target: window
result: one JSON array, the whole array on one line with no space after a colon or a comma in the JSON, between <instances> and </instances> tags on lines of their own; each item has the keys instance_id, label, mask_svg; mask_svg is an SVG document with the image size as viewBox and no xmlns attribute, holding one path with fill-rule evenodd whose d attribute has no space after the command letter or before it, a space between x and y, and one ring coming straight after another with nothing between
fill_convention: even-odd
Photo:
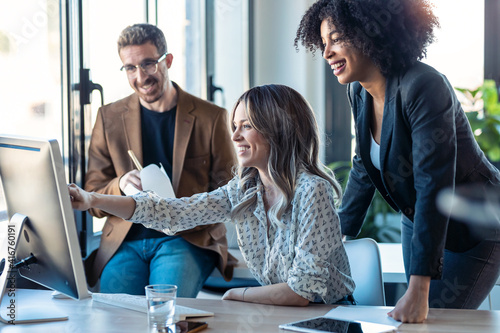
<instances>
[{"instance_id":1,"label":"window","mask_svg":"<svg viewBox=\"0 0 500 333\"><path fill-rule=\"evenodd\" d=\"M209 66L207 75L212 76L214 85L221 87L222 90L215 92L213 98L214 102L230 111L236 101L249 87L249 60L250 62L249 35L249 4L247 0L214 0L212 9L214 26L213 29L213 50L212 54L207 54L207 58L212 60L212 67Z\"/></svg>"},{"instance_id":2,"label":"window","mask_svg":"<svg viewBox=\"0 0 500 333\"><path fill-rule=\"evenodd\" d=\"M1 96L0 101L0 133L27 135L57 139L62 144L63 131L62 126L61 53L59 7L59 0L27 0L11 2L3 0L0 4L0 74L2 78L0 85Z\"/></svg>"},{"instance_id":3,"label":"window","mask_svg":"<svg viewBox=\"0 0 500 333\"><path fill-rule=\"evenodd\" d=\"M445 75L454 87L459 87L473 89L478 87L483 83L484 73L484 55L485 19L484 15L485 11L484 0L441 0L435 1L435 8L434 13L439 19L441 28L434 31L438 41L428 47L427 58L422 61L432 66Z\"/></svg>"},{"instance_id":4,"label":"window","mask_svg":"<svg viewBox=\"0 0 500 333\"><path fill-rule=\"evenodd\" d=\"M172 66L169 71L170 79L179 84L182 89L196 96L202 97L206 89L204 84L205 80L205 20L204 1L198 0L158 0L157 15L158 20L157 25L164 32L167 42L169 52L173 54L174 58Z\"/></svg>"},{"instance_id":5,"label":"window","mask_svg":"<svg viewBox=\"0 0 500 333\"><path fill-rule=\"evenodd\" d=\"M0 1L0 78L0 89L1 93L0 104L0 133L57 139L64 154L62 103L61 58L61 49L59 5L59 0L27 0L23 1ZM6 209L2 191L0 189L0 222L7 219Z\"/></svg>"},{"instance_id":6,"label":"window","mask_svg":"<svg viewBox=\"0 0 500 333\"><path fill-rule=\"evenodd\" d=\"M89 1L83 11L84 21L83 40L84 67L90 68L92 82L100 84L103 88L103 95L105 104L115 101L130 95L133 91L129 84L125 73L120 70L122 63L117 52L117 40L122 30L129 25L146 22L146 5L142 1L130 0L108 0L106 1ZM88 216L88 228L93 231L88 235L92 241L88 248L96 247L98 243L97 237L100 233L106 219ZM86 139L88 143L98 110L101 104L98 93L94 92L92 96L92 105L86 110L91 110L91 116L86 119L91 119L91 123L86 125ZM111 25L109 17L110 12L115 12L114 18Z\"/></svg>"}]
</instances>

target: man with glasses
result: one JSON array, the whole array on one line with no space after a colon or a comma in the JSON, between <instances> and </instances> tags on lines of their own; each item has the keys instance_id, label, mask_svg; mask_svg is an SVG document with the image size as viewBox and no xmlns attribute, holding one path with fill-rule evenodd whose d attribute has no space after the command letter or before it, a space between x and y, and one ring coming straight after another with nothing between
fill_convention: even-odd
<instances>
[{"instance_id":1,"label":"man with glasses","mask_svg":"<svg viewBox=\"0 0 500 333\"><path fill-rule=\"evenodd\" d=\"M142 191L140 174L127 151L132 151L141 165L161 164L172 181L173 189L178 198L212 190L226 183L231 177L231 168L236 163L234 149L229 135L226 110L189 94L169 79L168 71L172 64L173 55L167 52L166 40L161 30L151 24L137 24L124 28L118 40L118 53L123 64L122 69L135 93L123 99L100 108L93 130L89 151L88 170L85 183L85 190L108 194L124 195L131 186ZM115 293L144 294L144 287L149 284L167 283L177 285L179 297L195 297L212 271L216 266L227 280L232 277L232 266L228 264L228 257L225 225L219 224L198 228L173 236L132 223L98 210L90 210L91 214L98 217L107 217L102 233L100 247L86 259L85 266L89 285L94 287L100 278L100 293Z\"/></svg>"}]
</instances>

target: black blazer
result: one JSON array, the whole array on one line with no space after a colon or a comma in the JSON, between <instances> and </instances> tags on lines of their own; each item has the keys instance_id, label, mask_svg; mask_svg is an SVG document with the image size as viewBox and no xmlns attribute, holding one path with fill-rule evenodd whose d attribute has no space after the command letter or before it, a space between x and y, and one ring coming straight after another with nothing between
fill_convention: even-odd
<instances>
[{"instance_id":1,"label":"black blazer","mask_svg":"<svg viewBox=\"0 0 500 333\"><path fill-rule=\"evenodd\" d=\"M376 188L395 210L399 211L415 224L411 247L410 275L422 275L441 278L444 249L460 252L466 251L485 238L498 237L499 225L485 227L477 225L465 224L450 219L439 212L436 205L436 197L440 190L460 184L481 183L487 186L500 186L500 172L488 161L476 142L465 114L447 78L428 65L418 62L404 73L387 78L385 102L380 147L380 171L373 166L370 156L372 98L359 82L349 83L347 91L355 122L356 146L353 164L339 213L343 235L356 236L359 232Z\"/></svg>"}]
</instances>

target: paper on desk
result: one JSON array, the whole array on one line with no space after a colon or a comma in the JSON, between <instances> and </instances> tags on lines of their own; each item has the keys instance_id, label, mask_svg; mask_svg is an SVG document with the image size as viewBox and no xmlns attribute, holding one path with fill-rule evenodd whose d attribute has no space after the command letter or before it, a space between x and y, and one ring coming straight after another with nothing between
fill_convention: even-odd
<instances>
[{"instance_id":1,"label":"paper on desk","mask_svg":"<svg viewBox=\"0 0 500 333\"><path fill-rule=\"evenodd\" d=\"M166 198L175 198L175 194L170 180L163 167L164 166L159 167L155 164L150 164L141 170L140 174L143 191L149 190L153 191L160 196ZM124 190L125 195L131 195L135 194L140 191L129 183Z\"/></svg>"},{"instance_id":2,"label":"paper on desk","mask_svg":"<svg viewBox=\"0 0 500 333\"><path fill-rule=\"evenodd\" d=\"M329 311L324 317L341 320L361 321L392 326L396 328L400 326L401 322L395 320L386 314L394 308L390 307L384 307L378 306L376 307L355 305L357 306L339 306Z\"/></svg>"}]
</instances>

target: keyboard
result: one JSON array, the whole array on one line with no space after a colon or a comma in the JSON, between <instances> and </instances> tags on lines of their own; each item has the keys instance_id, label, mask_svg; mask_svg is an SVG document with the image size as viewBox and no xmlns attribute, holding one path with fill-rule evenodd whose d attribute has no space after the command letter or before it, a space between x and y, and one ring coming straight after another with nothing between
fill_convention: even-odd
<instances>
[{"instance_id":1,"label":"keyboard","mask_svg":"<svg viewBox=\"0 0 500 333\"><path fill-rule=\"evenodd\" d=\"M147 313L147 303L145 297L146 296L142 296L126 294L98 293L92 293L92 297L93 301L124 308L140 312ZM175 305L175 316L176 320L186 320L186 318L199 317L203 317L214 316L214 313L206 311L183 306L179 305Z\"/></svg>"}]
</instances>

